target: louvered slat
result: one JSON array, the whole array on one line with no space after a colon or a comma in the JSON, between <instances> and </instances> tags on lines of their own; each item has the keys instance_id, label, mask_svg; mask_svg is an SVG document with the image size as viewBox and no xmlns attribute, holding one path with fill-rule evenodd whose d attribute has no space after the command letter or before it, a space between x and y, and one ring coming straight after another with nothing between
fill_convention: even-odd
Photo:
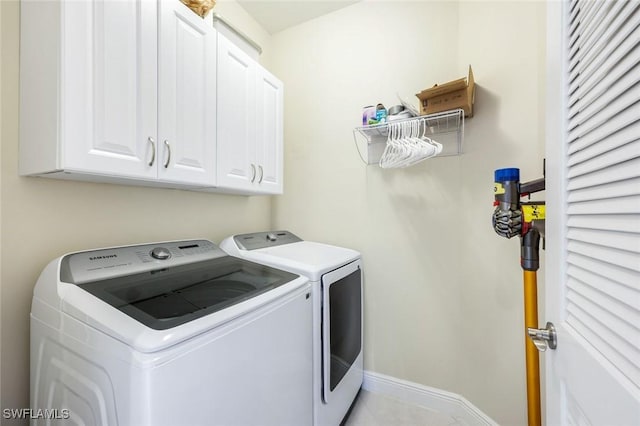
<instances>
[{"instance_id":1,"label":"louvered slat","mask_svg":"<svg viewBox=\"0 0 640 426\"><path fill-rule=\"evenodd\" d=\"M577 31L571 35L570 40L571 45L570 54L572 58L580 57L583 52L589 50L603 34L605 30L599 23L605 23L609 20L614 19L615 15L611 13L612 3L599 2L596 6L592 8L592 12L578 23L581 31Z\"/></svg>"},{"instance_id":2,"label":"louvered slat","mask_svg":"<svg viewBox=\"0 0 640 426\"><path fill-rule=\"evenodd\" d=\"M567 113L568 121L568 151L566 229L567 260L565 313L567 323L640 390L640 1L573 1L568 51L569 56Z\"/></svg>"},{"instance_id":3,"label":"louvered slat","mask_svg":"<svg viewBox=\"0 0 640 426\"><path fill-rule=\"evenodd\" d=\"M572 266L585 272L594 274L602 278L598 281L597 286L599 290L611 297L618 300L622 303L629 304L637 297L637 289L640 284L636 280L636 276L633 271L601 260L579 254L574 252L570 254L567 258L568 265Z\"/></svg>"},{"instance_id":4,"label":"louvered slat","mask_svg":"<svg viewBox=\"0 0 640 426\"><path fill-rule=\"evenodd\" d=\"M588 92L588 96L584 96L571 107L569 111L569 116L579 123L585 121L619 97L624 95L627 90L636 84L640 83L640 44L629 55L625 56L607 76L596 82L592 89Z\"/></svg>"},{"instance_id":5,"label":"louvered slat","mask_svg":"<svg viewBox=\"0 0 640 426\"><path fill-rule=\"evenodd\" d=\"M573 229L569 228L567 236L570 240L586 243L603 247L619 248L619 249L635 253L640 255L640 240L638 239L638 235L627 232L611 232L592 229L578 228Z\"/></svg>"},{"instance_id":6,"label":"louvered slat","mask_svg":"<svg viewBox=\"0 0 640 426\"><path fill-rule=\"evenodd\" d=\"M568 189L572 190L614 182L621 182L620 185L626 185L625 180L635 178L640 175L640 158L636 158L614 165L616 166L603 169L584 175L575 177L569 180L568 185Z\"/></svg>"},{"instance_id":7,"label":"louvered slat","mask_svg":"<svg viewBox=\"0 0 640 426\"><path fill-rule=\"evenodd\" d=\"M568 267L568 274L571 279L569 287L595 303L598 303L621 321L625 323L623 326L627 329L627 335L633 338L636 329L640 328L640 312L636 311L632 303L634 299L627 299L627 300L616 298L604 291L606 289L614 293L617 291L607 286L618 287L621 289L634 290L634 287L629 288L619 283L612 283L609 278L583 269L575 266Z\"/></svg>"},{"instance_id":8,"label":"louvered slat","mask_svg":"<svg viewBox=\"0 0 640 426\"><path fill-rule=\"evenodd\" d=\"M636 273L640 273L640 265L637 254L626 251L597 246L575 241L568 241L567 248L570 253L575 253L605 262L634 271Z\"/></svg>"},{"instance_id":9,"label":"louvered slat","mask_svg":"<svg viewBox=\"0 0 640 426\"><path fill-rule=\"evenodd\" d=\"M613 135L611 135L598 143L594 143L590 145L585 145L583 142L579 148L578 145L583 139L578 140L574 146L574 151L568 159L568 165L574 165L624 145L640 139L640 119L630 125L621 129Z\"/></svg>"},{"instance_id":10,"label":"louvered slat","mask_svg":"<svg viewBox=\"0 0 640 426\"><path fill-rule=\"evenodd\" d=\"M578 21L577 17L580 10L578 6L577 2L571 2L569 13L569 21L568 25L569 29L569 34L573 33L573 29L575 29L575 26Z\"/></svg>"},{"instance_id":11,"label":"louvered slat","mask_svg":"<svg viewBox=\"0 0 640 426\"><path fill-rule=\"evenodd\" d=\"M572 25L570 29L570 38L569 42L571 47L575 45L578 37L580 33L576 31L578 27L583 28L589 25L590 22L592 22L594 16L598 11L602 7L603 3L595 2L584 2L580 8L576 9L575 18Z\"/></svg>"},{"instance_id":12,"label":"louvered slat","mask_svg":"<svg viewBox=\"0 0 640 426\"><path fill-rule=\"evenodd\" d=\"M576 126L570 132L570 142L576 138L575 128L580 134L585 134L606 123L618 116L623 112L629 110L640 112L640 101L636 100L634 96L633 87L629 87L611 102L601 106L600 110L594 112L589 116L582 117L578 115L572 119L572 124Z\"/></svg>"},{"instance_id":13,"label":"louvered slat","mask_svg":"<svg viewBox=\"0 0 640 426\"><path fill-rule=\"evenodd\" d=\"M599 115L594 118L599 122L598 126L591 125L591 123L585 123L581 126L575 126L569 135L569 153L572 153L584 146L596 143L634 123L640 119L640 102L623 111L616 115L609 115L607 120L602 119Z\"/></svg>"},{"instance_id":14,"label":"louvered slat","mask_svg":"<svg viewBox=\"0 0 640 426\"><path fill-rule=\"evenodd\" d=\"M605 78L612 73L621 72L615 69L623 69L625 65L638 63L637 52L638 42L631 37L622 40L613 42L595 58L596 60L580 71L570 83L570 91L571 95L569 105L572 106L580 100L584 100L587 93L591 92L591 90ZM606 73L600 74L594 74L596 69L601 69L606 70ZM636 26L634 30L640 25L640 18L636 17ZM631 55L626 64L624 62L627 55Z\"/></svg>"},{"instance_id":15,"label":"louvered slat","mask_svg":"<svg viewBox=\"0 0 640 426\"><path fill-rule=\"evenodd\" d=\"M570 23L569 34L573 34L575 30L580 23L588 12L594 5L594 3L590 3L584 2L582 4L578 4L578 2L574 2L574 6L572 6L570 14Z\"/></svg>"},{"instance_id":16,"label":"louvered slat","mask_svg":"<svg viewBox=\"0 0 640 426\"><path fill-rule=\"evenodd\" d=\"M609 214L638 214L638 206L640 203L640 196L636 195L631 196L601 199L569 204L567 213L571 216L578 215ZM635 188L630 188L630 190L635 190Z\"/></svg>"},{"instance_id":17,"label":"louvered slat","mask_svg":"<svg viewBox=\"0 0 640 426\"><path fill-rule=\"evenodd\" d=\"M576 215L572 216L568 221L568 226L571 228L579 228L623 232L632 232L640 235L640 222L633 214L604 214L602 215L584 215L580 216Z\"/></svg>"},{"instance_id":18,"label":"louvered slat","mask_svg":"<svg viewBox=\"0 0 640 426\"><path fill-rule=\"evenodd\" d=\"M626 22L628 18L634 14L638 6L636 3L618 2L612 2L613 7L601 22L597 22L598 32L596 32L589 42L583 42L580 46L580 50L570 59L570 81L574 81L578 72L585 69L593 63L598 56L601 56L602 52L612 52L637 24L633 20ZM624 24L623 31L619 31L622 24ZM577 66L579 62L580 67Z\"/></svg>"},{"instance_id":19,"label":"louvered slat","mask_svg":"<svg viewBox=\"0 0 640 426\"><path fill-rule=\"evenodd\" d=\"M577 332L583 336L585 340L591 344L623 374L634 384L640 383L640 369L631 362L628 357L630 352L625 344L624 340L615 334L612 334L610 329L602 324L590 314L595 310L597 305L587 303L583 306L575 303L569 303L567 307L568 316L567 321ZM568 297L572 297L570 293Z\"/></svg>"},{"instance_id":20,"label":"louvered slat","mask_svg":"<svg viewBox=\"0 0 640 426\"><path fill-rule=\"evenodd\" d=\"M591 67L598 67L603 63L603 59L610 57L619 47L625 40L630 39L630 41L636 40L629 36L638 25L638 19L635 14L639 5L635 3L625 5L624 9L618 11L615 9L611 11L611 16L615 18L610 27L601 30L600 38L596 40L596 44L585 46L578 56L571 58L572 63L569 69L569 81L576 84L581 85L583 90L589 87L584 85L584 79L590 77L583 72ZM622 23L623 28L616 28L616 25Z\"/></svg>"},{"instance_id":21,"label":"louvered slat","mask_svg":"<svg viewBox=\"0 0 640 426\"><path fill-rule=\"evenodd\" d=\"M634 340L639 330L633 321L638 321L638 315L634 313L633 308L621 304L617 301L610 299L604 294L598 291L592 287L576 279L570 278L568 282L568 293L567 297L571 303L575 304L585 311L607 329L607 333L602 339L610 341L615 341L622 347L621 354L637 367L640 367L640 348L634 346ZM611 335L616 336L611 339Z\"/></svg>"},{"instance_id":22,"label":"louvered slat","mask_svg":"<svg viewBox=\"0 0 640 426\"><path fill-rule=\"evenodd\" d=\"M633 178L623 181L623 185L616 182L600 185L593 187L588 187L580 189L576 189L571 192L568 197L568 202L574 204L579 202L603 200L624 197L632 196L636 193L636 189L640 184L640 178ZM617 211L618 214L623 212ZM628 211L623 213L630 213Z\"/></svg>"},{"instance_id":23,"label":"louvered slat","mask_svg":"<svg viewBox=\"0 0 640 426\"><path fill-rule=\"evenodd\" d=\"M582 162L572 164L572 165L569 175L570 178L586 175L586 174L600 170L604 170L610 166L614 166L623 162L640 157L640 140L635 141L594 156L590 158L586 157ZM640 176L640 169L637 174Z\"/></svg>"},{"instance_id":24,"label":"louvered slat","mask_svg":"<svg viewBox=\"0 0 640 426\"><path fill-rule=\"evenodd\" d=\"M635 16L638 6L636 2L611 2L615 7L607 11L610 13L592 24L597 28L591 39L582 39L575 45L579 48L573 56L569 57L569 81L574 81L576 76L583 70L592 64L596 55L598 55L603 51L612 51L617 46L611 46L612 41L619 45L630 34L637 25ZM576 36L581 33L576 32Z\"/></svg>"}]
</instances>

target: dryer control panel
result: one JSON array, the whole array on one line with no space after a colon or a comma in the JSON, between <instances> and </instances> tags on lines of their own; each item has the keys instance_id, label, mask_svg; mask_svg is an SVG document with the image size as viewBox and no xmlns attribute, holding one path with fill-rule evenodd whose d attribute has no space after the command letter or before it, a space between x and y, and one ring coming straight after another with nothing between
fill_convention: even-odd
<instances>
[{"instance_id":1,"label":"dryer control panel","mask_svg":"<svg viewBox=\"0 0 640 426\"><path fill-rule=\"evenodd\" d=\"M206 240L187 240L102 249L68 254L62 258L60 268L60 281L75 284L79 284L172 267L227 256L223 251L210 241Z\"/></svg>"},{"instance_id":2,"label":"dryer control panel","mask_svg":"<svg viewBox=\"0 0 640 426\"><path fill-rule=\"evenodd\" d=\"M237 246L242 250L253 250L299 242L303 240L298 237L289 231L269 231L267 232L261 232L237 235L233 237Z\"/></svg>"}]
</instances>

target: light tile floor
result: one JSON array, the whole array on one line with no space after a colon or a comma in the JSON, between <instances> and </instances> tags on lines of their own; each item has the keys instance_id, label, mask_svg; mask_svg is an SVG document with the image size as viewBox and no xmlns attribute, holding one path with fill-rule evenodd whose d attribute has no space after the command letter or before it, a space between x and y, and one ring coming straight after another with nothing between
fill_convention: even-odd
<instances>
[{"instance_id":1,"label":"light tile floor","mask_svg":"<svg viewBox=\"0 0 640 426\"><path fill-rule=\"evenodd\" d=\"M463 426L464 422L448 415L419 406L406 403L388 396L369 392L370 391L361 390L354 406L344 426Z\"/></svg>"}]
</instances>

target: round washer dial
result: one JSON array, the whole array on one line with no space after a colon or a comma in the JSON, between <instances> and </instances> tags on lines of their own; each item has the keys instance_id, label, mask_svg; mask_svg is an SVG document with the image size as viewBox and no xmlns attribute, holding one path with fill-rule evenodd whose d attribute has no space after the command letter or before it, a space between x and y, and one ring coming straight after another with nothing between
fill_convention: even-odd
<instances>
[{"instance_id":1,"label":"round washer dial","mask_svg":"<svg viewBox=\"0 0 640 426\"><path fill-rule=\"evenodd\" d=\"M153 258L160 260L165 260L171 257L171 254L169 250L163 247L157 247L153 249L150 253Z\"/></svg>"}]
</instances>

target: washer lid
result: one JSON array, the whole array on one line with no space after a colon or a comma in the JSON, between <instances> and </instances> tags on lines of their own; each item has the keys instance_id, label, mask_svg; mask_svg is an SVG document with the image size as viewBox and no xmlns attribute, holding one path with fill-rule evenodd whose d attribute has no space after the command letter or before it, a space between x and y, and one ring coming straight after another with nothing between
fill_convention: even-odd
<instances>
[{"instance_id":1,"label":"washer lid","mask_svg":"<svg viewBox=\"0 0 640 426\"><path fill-rule=\"evenodd\" d=\"M229 256L139 273L131 275L79 284L79 287L145 325L156 330L166 330L216 312L254 297L296 279L297 275Z\"/></svg>"},{"instance_id":2,"label":"washer lid","mask_svg":"<svg viewBox=\"0 0 640 426\"><path fill-rule=\"evenodd\" d=\"M232 238L237 247L243 250L253 250L271 247L303 241L301 239L291 232L284 230L278 231L271 231L237 235Z\"/></svg>"},{"instance_id":3,"label":"washer lid","mask_svg":"<svg viewBox=\"0 0 640 426\"><path fill-rule=\"evenodd\" d=\"M303 275L314 281L319 281L322 275L360 258L360 253L354 250L310 241L301 241L292 243L251 250L238 250L232 254L241 256L249 260ZM227 250L227 245L222 244L222 248Z\"/></svg>"}]
</instances>

